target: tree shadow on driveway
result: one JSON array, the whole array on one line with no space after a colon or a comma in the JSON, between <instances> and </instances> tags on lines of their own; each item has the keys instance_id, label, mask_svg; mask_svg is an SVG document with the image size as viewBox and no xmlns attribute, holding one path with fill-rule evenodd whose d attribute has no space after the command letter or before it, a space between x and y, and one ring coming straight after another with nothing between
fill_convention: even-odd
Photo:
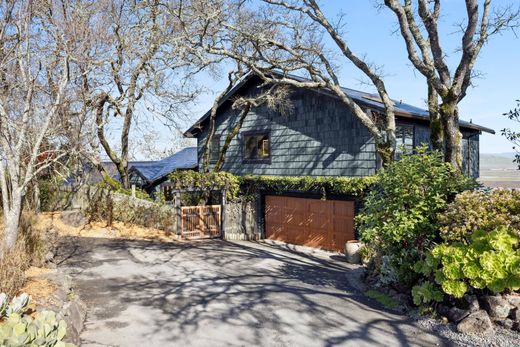
<instances>
[{"instance_id":1,"label":"tree shadow on driveway","mask_svg":"<svg viewBox=\"0 0 520 347\"><path fill-rule=\"evenodd\" d=\"M339 345L368 346L380 345L395 346L442 345L446 342L421 330L406 317L386 310L364 296L349 284L349 269L338 263L274 246L248 242L235 243L218 240L168 243L146 241L82 238L67 238L60 249L61 266L70 273L81 297L89 307L86 328L82 335L85 346L106 345L134 346L144 343L148 346L186 345L193 346L335 346Z\"/></svg>"}]
</instances>

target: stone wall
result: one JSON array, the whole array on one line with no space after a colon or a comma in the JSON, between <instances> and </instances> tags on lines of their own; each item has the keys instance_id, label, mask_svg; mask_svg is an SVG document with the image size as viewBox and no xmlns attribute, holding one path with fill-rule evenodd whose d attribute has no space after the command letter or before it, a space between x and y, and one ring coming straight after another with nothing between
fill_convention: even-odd
<instances>
[{"instance_id":1,"label":"stone wall","mask_svg":"<svg viewBox=\"0 0 520 347\"><path fill-rule=\"evenodd\" d=\"M224 234L223 238L227 240L257 240L261 238L262 232L258 222L259 218L258 213L259 210L256 202L247 201L243 201L228 203L225 208Z\"/></svg>"},{"instance_id":2,"label":"stone wall","mask_svg":"<svg viewBox=\"0 0 520 347\"><path fill-rule=\"evenodd\" d=\"M85 186L72 193L65 189L63 193L67 195L67 205L61 208L65 210L83 210L90 220L112 218L113 220L128 223L154 228L174 233L176 232L177 218L176 212L174 208L167 205L161 205L154 202L136 198L121 193L111 192L95 187Z\"/></svg>"}]
</instances>

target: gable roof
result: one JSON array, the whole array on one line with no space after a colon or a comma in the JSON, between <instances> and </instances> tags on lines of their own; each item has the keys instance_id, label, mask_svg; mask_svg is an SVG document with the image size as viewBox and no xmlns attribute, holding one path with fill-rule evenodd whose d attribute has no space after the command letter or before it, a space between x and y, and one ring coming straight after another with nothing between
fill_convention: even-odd
<instances>
[{"instance_id":1,"label":"gable roof","mask_svg":"<svg viewBox=\"0 0 520 347\"><path fill-rule=\"evenodd\" d=\"M183 149L176 153L168 157L158 161L140 162L135 162L130 165L130 169L137 172L141 177L151 183L163 178L174 171L180 169L193 169L198 166L197 153L197 147L189 147Z\"/></svg>"},{"instance_id":2,"label":"gable roof","mask_svg":"<svg viewBox=\"0 0 520 347\"><path fill-rule=\"evenodd\" d=\"M362 106L383 112L385 112L385 108L378 95L348 88L342 87L342 90L355 101ZM429 121L429 111L424 109L392 99L394 103L395 113L396 117L408 118L425 121ZM223 97L218 106L219 108L233 96L248 82L254 77L258 77L253 73L251 73L246 76L238 83ZM188 137L194 137L194 130L198 129L209 117L211 113L211 108L183 134ZM465 128L477 130L495 134L495 130L466 121L459 120L459 126ZM292 79L303 82L309 80L300 76L292 75L287 75ZM314 90L312 91L325 93L330 96L337 97L330 91L325 89L320 91ZM274 71L270 72L274 75L282 76L281 72Z\"/></svg>"}]
</instances>

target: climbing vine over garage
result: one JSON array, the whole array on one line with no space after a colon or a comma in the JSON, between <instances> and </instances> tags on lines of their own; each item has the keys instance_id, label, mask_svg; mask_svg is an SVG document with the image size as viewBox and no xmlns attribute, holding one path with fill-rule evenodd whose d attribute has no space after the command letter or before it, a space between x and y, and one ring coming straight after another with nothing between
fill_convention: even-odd
<instances>
[{"instance_id":1,"label":"climbing vine over garage","mask_svg":"<svg viewBox=\"0 0 520 347\"><path fill-rule=\"evenodd\" d=\"M214 172L204 173L192 171L178 171L170 175L171 184L176 189L196 188L202 190L208 190L225 188L227 191L227 196L228 200L234 200L240 197L250 198L259 191L263 190L281 194L285 192L290 192L313 193L321 194L324 200L330 195L348 195L361 199L376 182L375 176L365 177L339 177L303 176L299 177L291 176L255 176L251 175L243 176L236 176L226 172Z\"/></svg>"}]
</instances>

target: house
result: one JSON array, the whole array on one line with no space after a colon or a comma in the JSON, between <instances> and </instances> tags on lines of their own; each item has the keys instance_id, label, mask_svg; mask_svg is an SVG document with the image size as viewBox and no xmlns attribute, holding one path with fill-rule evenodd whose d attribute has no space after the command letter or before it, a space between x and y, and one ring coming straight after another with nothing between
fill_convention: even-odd
<instances>
[{"instance_id":1,"label":"house","mask_svg":"<svg viewBox=\"0 0 520 347\"><path fill-rule=\"evenodd\" d=\"M130 182L143 189L149 193L153 193L160 184L168 180L168 175L178 170L197 170L198 166L197 151L197 147L189 147L183 149L176 153L168 157L158 161L140 162L130 163L129 170Z\"/></svg>"},{"instance_id":2,"label":"house","mask_svg":"<svg viewBox=\"0 0 520 347\"><path fill-rule=\"evenodd\" d=\"M168 157L158 161L130 161L128 165L129 167L129 179L131 184L146 191L151 194L156 191L160 184L164 182L168 179L168 175L178 170L197 170L198 166L197 153L197 147L187 147ZM119 180L119 174L115 166L112 162L102 162L102 164L109 175L113 178ZM86 170L90 172L89 183L94 184L102 180L102 177L97 170Z\"/></svg>"},{"instance_id":3,"label":"house","mask_svg":"<svg viewBox=\"0 0 520 347\"><path fill-rule=\"evenodd\" d=\"M356 177L374 175L382 163L377 153L374 139L368 130L336 96L327 90L309 90L292 88L290 96L294 110L285 115L263 106L253 109L247 115L239 132L231 141L222 170L238 175L339 176ZM261 236L301 244L336 250L342 250L346 241L354 238L354 226L355 202L346 199L324 201L315 196L296 196L292 193L285 196L267 193L262 194L258 215L263 229ZM215 163L228 133L236 123L240 110L232 109L233 100L240 95L252 96L259 91L260 78L250 74L234 87L222 100L217 110L215 135L210 146L210 164ZM408 151L422 144L430 144L429 111L395 100L396 134L398 145ZM482 132L495 133L490 129L470 122L460 121L460 128L463 138L463 169L467 176L479 177L479 136ZM185 132L185 136L197 138L199 167L202 163L202 151L208 131L209 111ZM384 108L377 95L345 88L345 92L363 108L384 114Z\"/></svg>"},{"instance_id":4,"label":"house","mask_svg":"<svg viewBox=\"0 0 520 347\"><path fill-rule=\"evenodd\" d=\"M326 90L293 90L290 96L294 109L290 114L283 115L269 110L264 106L253 110L248 114L239 133L231 142L222 170L239 175L249 174L266 175L315 176L365 176L374 174L379 166L374 139L368 130L336 96ZM395 101L395 108L397 127L396 132L398 145L403 145L408 149L424 144L428 144L430 132L428 111L402 102ZM256 93L261 79L250 74L231 90L222 101L217 111L215 136L211 145L211 160L215 162L228 132L236 122L239 111L230 107L236 95L250 95ZM483 132L494 133L493 130L470 122L460 121L460 128L463 135L463 166L466 174L476 179L479 175L479 135ZM344 88L345 92L353 98L361 107L384 113L384 108L377 95ZM199 166L203 147L208 130L208 119L210 115L210 110L185 132L185 136L196 138L198 143Z\"/></svg>"}]
</instances>

